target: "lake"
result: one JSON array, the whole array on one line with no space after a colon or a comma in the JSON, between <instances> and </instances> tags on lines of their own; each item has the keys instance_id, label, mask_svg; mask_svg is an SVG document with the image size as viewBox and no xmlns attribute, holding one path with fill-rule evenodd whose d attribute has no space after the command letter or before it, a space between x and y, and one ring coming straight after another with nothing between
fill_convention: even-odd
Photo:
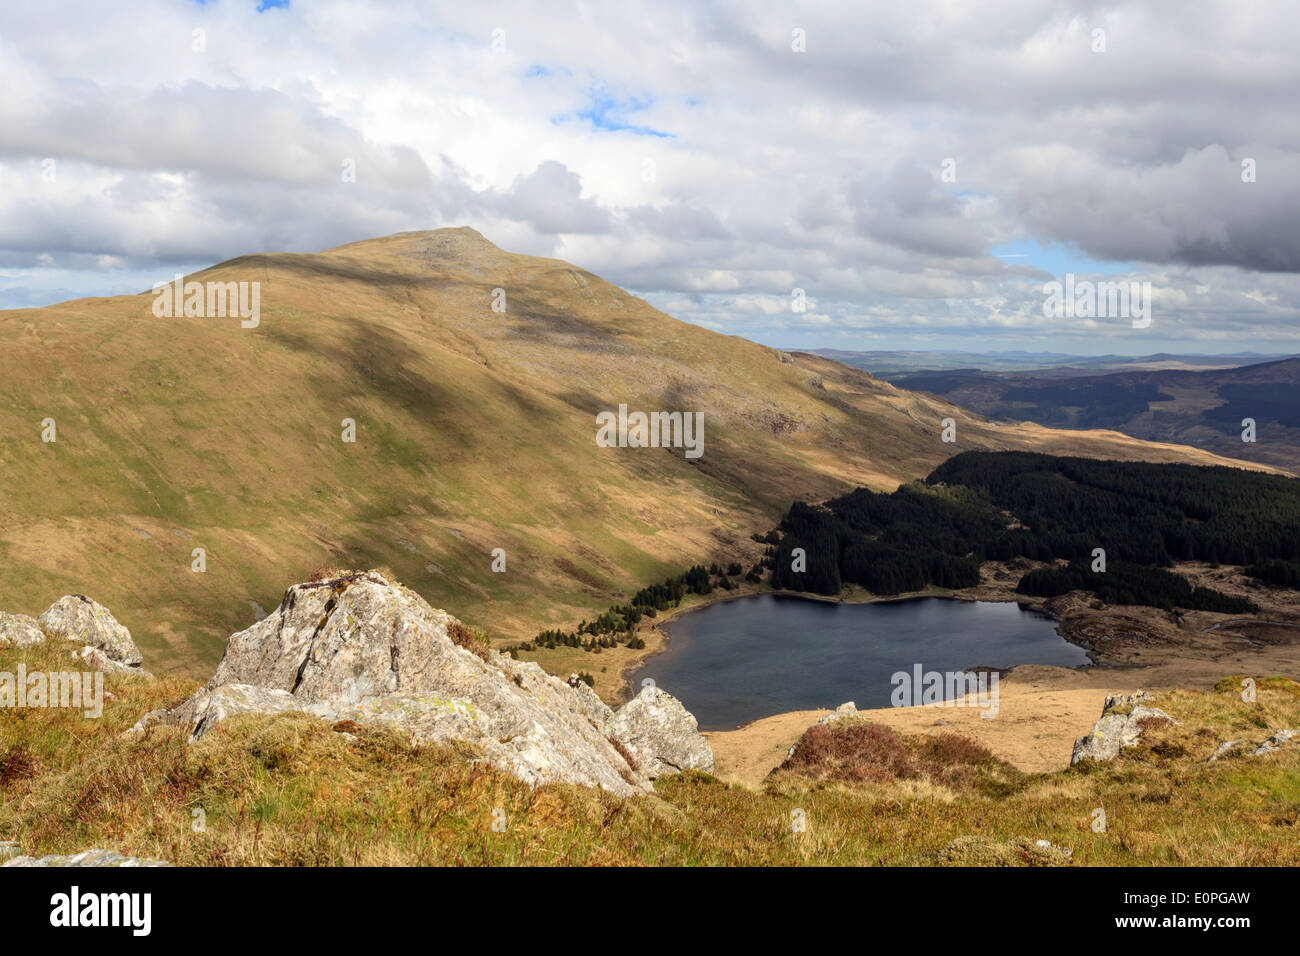
<instances>
[{"instance_id":1,"label":"lake","mask_svg":"<svg viewBox=\"0 0 1300 956\"><path fill-rule=\"evenodd\" d=\"M729 730L762 717L795 710L831 709L850 699L861 709L890 706L893 673L916 668L944 672L1034 664L1076 666L1089 662L1084 650L1060 638L1052 618L1012 602L967 602L930 598L862 604L843 604L772 595L756 595L688 611L665 626L671 640L667 651L653 656L631 676L634 689L647 677L678 699L696 716L702 730Z\"/></svg>"}]
</instances>

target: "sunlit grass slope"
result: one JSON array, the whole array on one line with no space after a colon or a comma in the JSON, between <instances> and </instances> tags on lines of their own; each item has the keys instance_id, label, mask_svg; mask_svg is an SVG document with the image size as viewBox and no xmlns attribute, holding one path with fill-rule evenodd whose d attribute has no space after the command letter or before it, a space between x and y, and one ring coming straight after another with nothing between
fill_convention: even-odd
<instances>
[{"instance_id":1,"label":"sunlit grass slope","mask_svg":"<svg viewBox=\"0 0 1300 956\"><path fill-rule=\"evenodd\" d=\"M408 586L500 639L525 639L544 627L567 627L645 583L699 561L750 556L748 534L768 529L794 498L818 498L862 485L884 489L923 475L957 450L1031 448L1057 453L1170 461L1222 461L1193 449L1142 443L1114 433L1055 432L1032 425L995 427L938 399L904 392L826 359L772 349L674 320L598 277L560 261L505 253L469 228L394 235L319 253L240 256L190 279L261 283L261 325L243 329L238 318L155 318L152 292L0 313L0 610L36 614L64 592L88 593L128 625L153 670L207 676L228 637L317 566L390 567ZM597 448L594 415L622 403L633 409L704 412L705 453L692 461L679 450ZM957 422L956 443L940 441L941 420ZM344 418L356 421L356 443L341 441ZM43 420L54 419L58 441L41 441ZM504 574L490 569L496 547L507 554ZM206 572L191 570L196 548L206 552ZM505 313L491 309L496 288L505 291Z\"/></svg>"}]
</instances>

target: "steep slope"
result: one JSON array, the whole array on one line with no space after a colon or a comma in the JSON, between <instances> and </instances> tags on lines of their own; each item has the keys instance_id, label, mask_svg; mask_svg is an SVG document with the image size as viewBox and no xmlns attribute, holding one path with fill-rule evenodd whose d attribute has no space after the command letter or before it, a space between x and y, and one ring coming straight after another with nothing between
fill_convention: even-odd
<instances>
[{"instance_id":1,"label":"steep slope","mask_svg":"<svg viewBox=\"0 0 1300 956\"><path fill-rule=\"evenodd\" d=\"M884 490L927 473L956 450L1029 448L1059 454L1210 463L1224 460L1193 449L1144 443L1110 432L1059 432L1032 425L997 426L934 397L904 391L821 357L777 351L674 320L613 285L562 261L507 254L470 229L397 234L316 254L259 254L224 262L189 279L260 283L260 325L243 329L238 318L154 317L152 292L0 314L0 608L32 613L63 593L90 591L133 631L151 670L206 673L220 656L226 638L278 602L280 581L303 578L320 565L387 566L413 590L500 638L528 637L542 627L566 626L640 585L694 561L755 556L749 533L767 529L793 498L817 498L865 485ZM624 403L634 410L703 412L704 455L688 459L681 449L597 447L595 415ZM941 420L957 421L957 442L941 442ZM343 419L355 420L356 442L342 441ZM45 419L54 419L57 441L41 441ZM491 570L496 548L505 551L506 571ZM506 312L492 311L495 289L504 290ZM192 570L198 548L205 551L206 571Z\"/></svg>"}]
</instances>

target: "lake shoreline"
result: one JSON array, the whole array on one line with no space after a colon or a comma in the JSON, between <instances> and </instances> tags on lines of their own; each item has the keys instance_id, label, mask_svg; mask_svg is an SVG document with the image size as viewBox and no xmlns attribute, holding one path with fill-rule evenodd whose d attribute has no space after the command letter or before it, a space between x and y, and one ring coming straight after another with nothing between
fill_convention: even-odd
<instances>
[{"instance_id":1,"label":"lake shoreline","mask_svg":"<svg viewBox=\"0 0 1300 956\"><path fill-rule=\"evenodd\" d=\"M960 602L1013 602L1051 617L1061 638L1085 651L1090 662L1071 669L1083 674L1113 674L1116 679L1135 682L1134 686L1212 686L1216 680L1230 673L1293 673L1300 669L1300 592L1260 584L1246 576L1242 568L1181 561L1173 569L1194 584L1255 600L1260 609L1252 615L1183 610L1164 610L1140 605L1108 605L1084 591L1048 598L1018 594L1014 588L1024 572L1042 564L1018 561L982 563L980 585L960 590L934 589L880 597L855 588L836 596L810 594L744 582L734 591L711 594L660 614L639 632L648 645L619 669L619 691L610 702L618 704L631 698L630 676L648 660L669 649L672 641L665 628L682 613L760 593L835 604L887 603L931 597ZM1261 644L1242 640L1272 626L1278 632Z\"/></svg>"},{"instance_id":2,"label":"lake shoreline","mask_svg":"<svg viewBox=\"0 0 1300 956\"><path fill-rule=\"evenodd\" d=\"M658 613L653 623L646 626L640 636L653 635L653 644L648 640L646 650L624 665L619 674L619 689L616 696L617 704L627 703L635 694L631 676L654 657L667 652L671 646L671 636L666 627L682 615L713 606L760 595L765 595L832 604L859 605L902 602L932 598L968 603L1016 603L1022 607L1034 610L1053 620L1058 634L1068 642L1080 647L1088 654L1089 662L1070 669L1081 671L1102 666L1096 659L1094 649L1073 640L1062 629L1063 618L1047 607L1045 599L1003 592L981 593L991 590L982 582L978 587L957 590L931 589L894 595L873 595L866 591L832 596L763 586L740 585L733 591L714 592L688 605L680 605Z\"/></svg>"},{"instance_id":3,"label":"lake shoreline","mask_svg":"<svg viewBox=\"0 0 1300 956\"><path fill-rule=\"evenodd\" d=\"M990 673L1004 677L1015 666L1035 664L1075 669L1091 667L1088 649L1065 639L1058 619L1037 603L1002 594L997 601L975 593L954 594L936 589L888 596L854 595L809 595L782 589L753 588L699 597L655 621L646 649L620 672L621 700L629 699L645 677L674 692L710 730L728 727L732 716L749 721L795 708L836 704L862 695L864 685L876 688L868 697L878 706L889 701L875 680L882 666L886 676L903 666L899 661L927 660L945 672ZM913 644L925 648L922 658L911 658ZM770 711L753 711L763 700L774 706ZM826 668L822 658L839 662ZM683 617L697 611L704 616Z\"/></svg>"}]
</instances>

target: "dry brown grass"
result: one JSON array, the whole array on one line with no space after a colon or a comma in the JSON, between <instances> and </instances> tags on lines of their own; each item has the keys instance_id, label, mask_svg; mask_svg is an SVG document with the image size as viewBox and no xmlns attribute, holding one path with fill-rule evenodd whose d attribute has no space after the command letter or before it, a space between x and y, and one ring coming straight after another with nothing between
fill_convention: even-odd
<instances>
[{"instance_id":1,"label":"dry brown grass","mask_svg":"<svg viewBox=\"0 0 1300 956\"><path fill-rule=\"evenodd\" d=\"M792 774L809 779L856 783L883 783L893 781L926 781L945 788L962 790L995 788L1004 792L1016 786L1025 776L977 742L957 734L906 737L883 725L855 719L848 719L810 727L795 744L793 754L773 771L773 775Z\"/></svg>"},{"instance_id":2,"label":"dry brown grass","mask_svg":"<svg viewBox=\"0 0 1300 956\"><path fill-rule=\"evenodd\" d=\"M654 794L626 800L575 785L528 786L475 760L473 748L417 747L387 731L354 723L334 727L306 714L241 715L224 722L197 745L187 745L184 728L156 725L140 736L121 735L145 711L175 703L194 689L192 683L107 674L108 701L100 721L57 709L0 712L0 751L13 769L0 785L0 839L17 839L26 853L73 852L95 846L192 865L792 865L931 864L1035 865L1039 839L1072 850L1068 865L1300 865L1300 745L1260 759L1237 754L1207 766L1204 761L1219 740L1241 736L1254 743L1279 726L1300 727L1300 684L1282 679L1259 680L1257 702L1242 702L1238 677L1214 692L1162 692L1154 703L1180 722L1151 728L1144 742L1110 763L1039 775L1011 775L971 742L949 737L920 741L859 726L812 736L823 765L784 770L759 789L731 786L696 771L659 780ZM67 649L56 642L37 649L0 651L0 669L51 667L66 659ZM1095 808L1106 810L1106 831L1093 830ZM837 779L837 767L866 780Z\"/></svg>"},{"instance_id":3,"label":"dry brown grass","mask_svg":"<svg viewBox=\"0 0 1300 956\"><path fill-rule=\"evenodd\" d=\"M448 634L454 643L470 651L485 661L491 660L493 656L489 643L486 639L478 637L471 629L458 620L453 619L448 628Z\"/></svg>"}]
</instances>

